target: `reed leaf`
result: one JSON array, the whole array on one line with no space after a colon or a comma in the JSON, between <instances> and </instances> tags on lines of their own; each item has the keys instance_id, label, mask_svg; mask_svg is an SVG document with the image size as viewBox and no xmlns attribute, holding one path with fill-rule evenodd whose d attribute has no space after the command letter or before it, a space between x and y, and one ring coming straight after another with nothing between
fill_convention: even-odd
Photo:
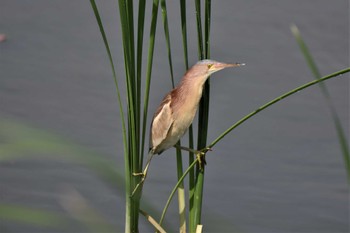
<instances>
[{"instance_id":1,"label":"reed leaf","mask_svg":"<svg viewBox=\"0 0 350 233\"><path fill-rule=\"evenodd\" d=\"M194 169L194 167L198 161L199 160L194 160L196 161L193 161L180 178L169 196L165 206L162 212L161 218L160 219L159 224L162 225L166 213L173 197L176 191L179 187L183 181L184 179L190 171Z\"/></svg>"},{"instance_id":2,"label":"reed leaf","mask_svg":"<svg viewBox=\"0 0 350 233\"><path fill-rule=\"evenodd\" d=\"M159 4L159 0L154 0L153 2L151 22L149 40L148 55L147 62L146 81L145 85L144 104L143 114L142 135L142 139L141 148L144 148L147 123L148 109L149 97L151 81L152 67L153 63L153 59L155 40L157 21ZM143 156L143 149L142 151L142 158Z\"/></svg>"},{"instance_id":3,"label":"reed leaf","mask_svg":"<svg viewBox=\"0 0 350 233\"><path fill-rule=\"evenodd\" d=\"M127 154L127 137L126 126L125 122L123 106L121 98L119 85L118 82L115 68L112 56L107 38L105 32L99 13L97 6L94 0L90 0L91 5L95 15L100 31L105 47L108 57L112 71L113 79L115 84L120 115L122 127L123 143L124 147L124 154Z\"/></svg>"},{"instance_id":4,"label":"reed leaf","mask_svg":"<svg viewBox=\"0 0 350 233\"><path fill-rule=\"evenodd\" d=\"M142 176L136 176L132 174L141 172L144 152L143 151L145 140L146 123L147 119L148 104L152 65L157 17L158 6L159 0L154 0L153 5L149 48L145 89L144 105L141 128L141 106L142 64L143 36L144 30L145 8L146 0L139 1L137 28L137 53L135 59L135 45L134 20L133 9L134 5L132 0L118 0L120 20L121 24L124 58L124 62L126 78L127 102L127 130L128 134L125 133L124 149L126 181L126 221L125 232L138 232L138 222L140 202L142 187L136 191L132 198L130 194L140 182ZM91 0L91 4L96 16L110 59L111 59L108 43L100 20L95 2Z\"/></svg>"},{"instance_id":5,"label":"reed leaf","mask_svg":"<svg viewBox=\"0 0 350 233\"><path fill-rule=\"evenodd\" d=\"M180 0L180 10L181 18L182 38L184 55L185 69L186 70L190 69L189 68L188 59L188 55L187 34L187 27L186 6L186 0ZM195 181L195 171L196 170L192 169L189 172L189 221L190 225L193 221L194 217L194 203ZM189 148L194 148L193 132L193 128L192 124L191 124L188 131L189 133ZM191 164L195 161L194 158L194 154L191 152L189 152L189 164Z\"/></svg>"},{"instance_id":6,"label":"reed leaf","mask_svg":"<svg viewBox=\"0 0 350 233\"><path fill-rule=\"evenodd\" d=\"M171 80L172 84L172 88L174 88L175 87L173 71L172 59L171 50L171 45L169 32L168 19L167 14L166 1L165 0L161 0L161 4L163 20L164 31L166 44L167 45L168 59ZM179 215L180 219L180 232L186 232L186 225L185 196L185 192L183 182L179 185L178 194ZM181 149L177 148L176 149L177 173L178 179L180 179L183 174L183 166ZM179 140L178 145L181 145L181 142Z\"/></svg>"},{"instance_id":7,"label":"reed leaf","mask_svg":"<svg viewBox=\"0 0 350 233\"><path fill-rule=\"evenodd\" d=\"M182 38L183 44L184 54L185 70L188 70L189 67L188 62L188 54L187 37L187 25L186 8L186 0L180 0L180 8L181 20Z\"/></svg>"},{"instance_id":8,"label":"reed leaf","mask_svg":"<svg viewBox=\"0 0 350 233\"><path fill-rule=\"evenodd\" d=\"M137 44L136 68L136 72L137 80L136 84L137 92L137 100L139 107L141 104L141 89L142 81L141 83L142 77L142 67L143 41L144 29L145 13L146 5L145 7L146 1L144 0L140 0L139 3L138 17ZM144 150L143 146L140 146L140 159L141 163L140 167L142 167L143 156L143 152ZM139 108L138 119L138 130L139 128L138 134L140 134L140 128L141 130L140 121L141 123L140 116L141 116L140 109L142 108Z\"/></svg>"},{"instance_id":9,"label":"reed leaf","mask_svg":"<svg viewBox=\"0 0 350 233\"><path fill-rule=\"evenodd\" d=\"M173 89L175 86L173 71L172 59L171 50L169 30L168 20L167 13L166 2L165 0L161 0L162 15L163 21L164 30L166 45L167 45L168 59L170 74L172 85Z\"/></svg>"},{"instance_id":10,"label":"reed leaf","mask_svg":"<svg viewBox=\"0 0 350 233\"><path fill-rule=\"evenodd\" d=\"M339 118L338 114L331 98L331 96L325 84L322 81L319 86L324 97L328 108L329 108L332 118L336 130L339 143L341 149L346 170L347 174L348 182L350 185L350 156L348 142ZM292 25L291 28L292 33L294 36L307 63L310 69L313 74L315 79L320 79L321 75L317 66L308 48L301 35L299 30L296 25Z\"/></svg>"},{"instance_id":11,"label":"reed leaf","mask_svg":"<svg viewBox=\"0 0 350 233\"><path fill-rule=\"evenodd\" d=\"M195 0L195 5L196 13L195 11L196 16L197 30L197 34L198 56L199 60L200 60L204 59L204 55L203 40L202 26L201 11L201 1L199 0Z\"/></svg>"},{"instance_id":12,"label":"reed leaf","mask_svg":"<svg viewBox=\"0 0 350 233\"><path fill-rule=\"evenodd\" d=\"M101 20L97 6L94 0L90 0L91 5L95 15L100 31L105 47L109 60L116 89L119 108L119 112L122 124L123 146L124 144L123 149L125 157L125 173L130 175L130 171L129 164L130 163L127 151L128 151L126 127L124 116L123 104L122 103L119 87L114 64L112 56L107 38L105 32L102 21ZM130 180L130 176L125 176L126 194L126 196L130 196L130 187L131 185Z\"/></svg>"},{"instance_id":13,"label":"reed leaf","mask_svg":"<svg viewBox=\"0 0 350 233\"><path fill-rule=\"evenodd\" d=\"M129 162L129 172L125 175L130 177L131 182L129 187L127 187L129 194L137 187L141 180L141 176L134 176L133 173L139 173L142 169L142 164L140 152L140 110L141 104L138 100L139 94L138 92L135 62L134 27L133 4L133 0L119 0L119 10L122 32L122 36L126 77L128 117L128 154L127 154ZM127 196L126 224L125 229L126 232L138 232L139 212L141 193L141 188L133 197Z\"/></svg>"},{"instance_id":14,"label":"reed leaf","mask_svg":"<svg viewBox=\"0 0 350 233\"><path fill-rule=\"evenodd\" d=\"M195 0L196 12L197 25L198 43L198 55L200 60L204 59L208 59L210 55L210 34L211 4L211 0L205 0L205 26L204 30L205 42L205 46L203 46L203 35L201 13L201 5L199 0ZM206 146L207 140L209 117L210 89L210 80L208 79L204 85L203 93L201 100L199 104L198 119L198 132L197 151ZM196 171L196 183L195 187L194 196L192 219L190 232L195 232L197 225L201 225L202 200L203 196L204 174L204 166L199 170L200 165L198 164Z\"/></svg>"}]
</instances>

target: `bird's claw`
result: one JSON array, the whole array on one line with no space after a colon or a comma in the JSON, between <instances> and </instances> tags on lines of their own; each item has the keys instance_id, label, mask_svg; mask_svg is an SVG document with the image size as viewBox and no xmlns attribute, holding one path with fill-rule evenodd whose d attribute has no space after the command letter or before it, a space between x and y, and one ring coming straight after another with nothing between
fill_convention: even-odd
<instances>
[{"instance_id":1,"label":"bird's claw","mask_svg":"<svg viewBox=\"0 0 350 233\"><path fill-rule=\"evenodd\" d=\"M195 156L197 156L198 166L199 164L199 168L202 172L204 169L205 164L206 166L205 154L203 153L204 154L200 153L199 153Z\"/></svg>"},{"instance_id":2,"label":"bird's claw","mask_svg":"<svg viewBox=\"0 0 350 233\"><path fill-rule=\"evenodd\" d=\"M138 173L132 173L134 177L135 176L141 176L141 180L140 181L136 186L130 196L131 197L133 197L136 192L139 188L144 182L146 177L146 174L142 172Z\"/></svg>"},{"instance_id":3,"label":"bird's claw","mask_svg":"<svg viewBox=\"0 0 350 233\"><path fill-rule=\"evenodd\" d=\"M204 170L204 166L207 164L205 158L206 153L209 151L211 151L211 148L209 147L207 147L198 151L200 152L197 154L197 158L199 165L200 170L202 171Z\"/></svg>"},{"instance_id":4,"label":"bird's claw","mask_svg":"<svg viewBox=\"0 0 350 233\"><path fill-rule=\"evenodd\" d=\"M133 176L142 176L142 178L146 176L145 175L143 172L138 172L140 173L132 173Z\"/></svg>"},{"instance_id":5,"label":"bird's claw","mask_svg":"<svg viewBox=\"0 0 350 233\"><path fill-rule=\"evenodd\" d=\"M205 155L208 151L212 151L213 150L209 147L205 147L207 148L202 149L198 152L200 152L200 154Z\"/></svg>"}]
</instances>

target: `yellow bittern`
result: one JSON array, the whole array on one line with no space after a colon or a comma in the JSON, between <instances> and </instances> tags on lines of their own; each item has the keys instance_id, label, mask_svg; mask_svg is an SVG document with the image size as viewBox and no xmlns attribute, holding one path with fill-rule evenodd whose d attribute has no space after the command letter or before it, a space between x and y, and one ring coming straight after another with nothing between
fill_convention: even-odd
<instances>
[{"instance_id":1,"label":"yellow bittern","mask_svg":"<svg viewBox=\"0 0 350 233\"><path fill-rule=\"evenodd\" d=\"M142 175L142 179L140 183L142 183L146 177L149 165L154 154L160 154L165 150L176 145L179 140L185 133L191 124L197 111L198 105L201 98L204 84L210 75L225 68L241 66L245 63L240 63L228 64L211 60L200 60L186 72L178 86L177 86L165 96L163 100L153 116L150 132L150 145L149 157L144 170L142 173L134 173L134 175ZM192 149L183 147L178 148L193 152L199 156L206 152L209 148L203 149L206 151L196 151ZM134 193L140 184L138 184L133 193Z\"/></svg>"}]
</instances>

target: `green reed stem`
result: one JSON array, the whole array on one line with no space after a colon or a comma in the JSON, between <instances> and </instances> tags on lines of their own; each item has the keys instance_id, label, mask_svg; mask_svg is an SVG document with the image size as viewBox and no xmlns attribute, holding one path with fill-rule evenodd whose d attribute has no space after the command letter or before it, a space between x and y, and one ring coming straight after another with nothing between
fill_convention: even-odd
<instances>
[{"instance_id":1,"label":"green reed stem","mask_svg":"<svg viewBox=\"0 0 350 233\"><path fill-rule=\"evenodd\" d=\"M210 32L211 4L210 0L205 0L205 26L204 30L205 40L205 46L203 46L203 35L201 15L201 5L199 0L196 0L195 3L196 7L198 42L198 49L199 59L209 58L210 54ZM204 85L202 97L199 105L198 120L198 135L197 148L198 150L205 147L207 140L209 117L210 86L209 78ZM195 232L197 225L201 224L202 202L203 195L204 175L204 166L200 169L198 163L196 171L196 176L193 207L193 212L192 214L193 220L191 224L190 232Z\"/></svg>"},{"instance_id":2,"label":"green reed stem","mask_svg":"<svg viewBox=\"0 0 350 233\"><path fill-rule=\"evenodd\" d=\"M166 213L173 197L176 191L183 181L184 179L191 170L193 170L194 167L198 161L199 160L195 160L186 170L180 178L179 178L177 183L170 194L165 206L162 212L161 219L160 217L159 225L162 225Z\"/></svg>"},{"instance_id":3,"label":"green reed stem","mask_svg":"<svg viewBox=\"0 0 350 233\"><path fill-rule=\"evenodd\" d=\"M142 137L141 148L144 148L146 132L147 122L148 110L149 98L151 79L152 69L153 63L153 59L155 40L157 21L159 4L159 0L155 0L153 1L152 14L150 31L149 40L148 55L147 62L146 81L145 85L144 104L143 114L142 131ZM143 156L143 149L142 151L142 158Z\"/></svg>"},{"instance_id":4,"label":"green reed stem","mask_svg":"<svg viewBox=\"0 0 350 233\"><path fill-rule=\"evenodd\" d=\"M109 60L116 89L120 115L122 124L123 146L125 158L124 157L125 165L125 176L126 196L129 197L131 193L132 188L131 187L131 173L129 164L130 164L129 156L128 151L127 137L126 126L124 117L124 113L123 106L120 93L119 85L117 79L116 73L112 56L109 45L101 19L99 13L97 6L94 0L90 0L91 5L95 15L101 34ZM131 202L129 198L127 198L126 203L126 231L130 231L128 226L130 226L131 218L132 206Z\"/></svg>"},{"instance_id":5,"label":"green reed stem","mask_svg":"<svg viewBox=\"0 0 350 233\"><path fill-rule=\"evenodd\" d=\"M164 31L167 48L168 56L168 60L172 85L172 88L176 87L175 86L173 71L172 58L171 51L171 47L169 31L168 20L167 14L166 1L165 0L161 0L162 15L163 21ZM186 221L185 200L185 194L183 181L179 186L178 193L178 205L179 209L180 225L180 232L186 232ZM180 179L183 174L183 166L181 149L177 148L176 150L177 172L178 179ZM178 145L180 145L180 141L179 140Z\"/></svg>"},{"instance_id":6,"label":"green reed stem","mask_svg":"<svg viewBox=\"0 0 350 233\"><path fill-rule=\"evenodd\" d=\"M139 2L138 15L137 46L136 67L136 87L137 99L138 105L141 105L141 88L142 68L143 41L144 29L145 9L146 9L145 5L146 1L144 0L140 0ZM137 122L138 122L138 136L140 133L141 125L140 127L141 119L140 121L141 112L140 114L141 107L139 107ZM142 163L138 166L142 167L143 155L144 148L140 146L140 153L139 151L140 157L140 163Z\"/></svg>"}]
</instances>

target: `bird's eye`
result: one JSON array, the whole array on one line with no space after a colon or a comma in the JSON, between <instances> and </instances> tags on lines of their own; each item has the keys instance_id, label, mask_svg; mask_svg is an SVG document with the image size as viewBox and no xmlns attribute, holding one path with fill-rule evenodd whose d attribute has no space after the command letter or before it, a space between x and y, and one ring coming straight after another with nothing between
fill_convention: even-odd
<instances>
[{"instance_id":1,"label":"bird's eye","mask_svg":"<svg viewBox=\"0 0 350 233\"><path fill-rule=\"evenodd\" d=\"M209 70L213 65L214 64L209 64L207 66Z\"/></svg>"}]
</instances>

